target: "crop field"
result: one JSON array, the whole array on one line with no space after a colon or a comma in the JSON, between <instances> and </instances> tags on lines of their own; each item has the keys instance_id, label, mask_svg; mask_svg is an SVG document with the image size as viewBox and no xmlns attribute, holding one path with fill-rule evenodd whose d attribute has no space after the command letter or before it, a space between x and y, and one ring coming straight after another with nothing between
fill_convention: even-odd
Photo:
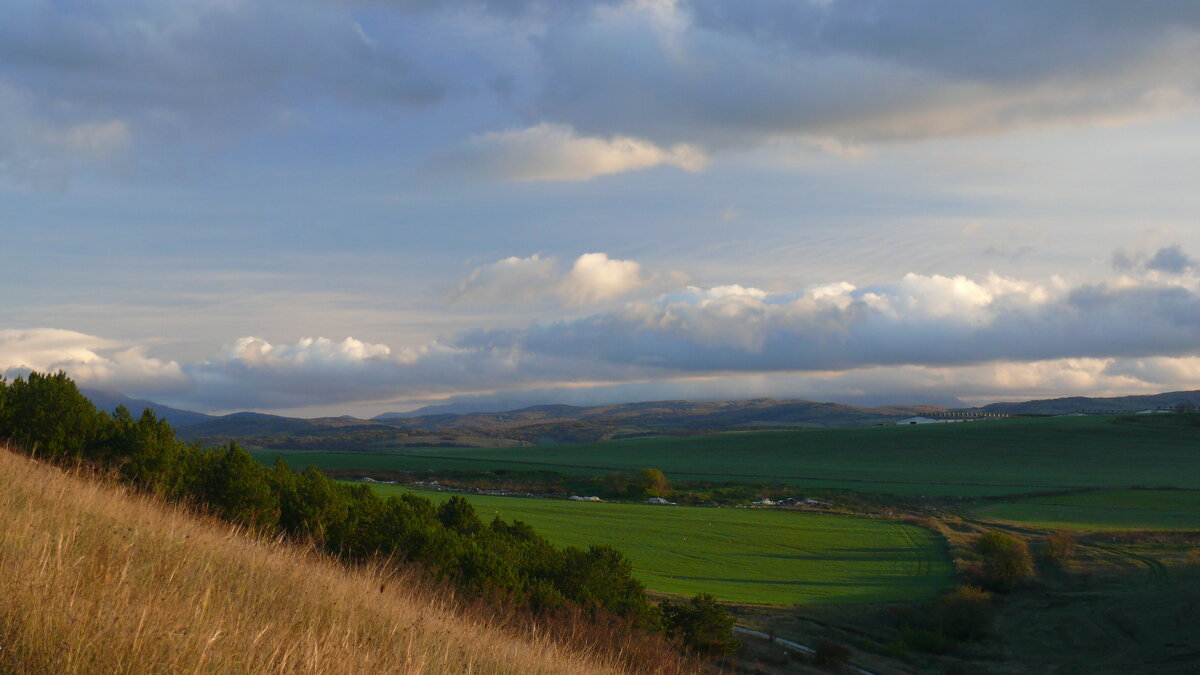
<instances>
[{"instance_id":1,"label":"crop field","mask_svg":"<svg viewBox=\"0 0 1200 675\"><path fill-rule=\"evenodd\" d=\"M294 465L313 463L322 468L387 469L414 471L453 470L540 469L568 474L600 475L655 466L674 479L784 483L799 487L838 488L892 494L980 496L1027 493L1068 488L1122 488L1142 486L1200 488L1200 429L1182 416L1161 416L1145 420L1128 417L1023 418L969 423L795 431L743 432L681 437L658 437L604 442L502 449L414 448L383 450L377 453L341 453L258 451L260 459L282 454Z\"/></svg>"},{"instance_id":2,"label":"crop field","mask_svg":"<svg viewBox=\"0 0 1200 675\"><path fill-rule=\"evenodd\" d=\"M727 602L774 604L898 601L927 597L952 584L952 565L943 542L928 530L898 522L841 516L764 510L576 502L561 500L465 495L485 521L497 515L506 520L524 520L557 545L609 544L624 552L633 563L635 574L652 590L685 595L707 592ZM447 493L418 491L400 486L375 485L384 494L415 492L439 502L449 498Z\"/></svg>"},{"instance_id":3,"label":"crop field","mask_svg":"<svg viewBox=\"0 0 1200 675\"><path fill-rule=\"evenodd\" d=\"M1200 491L1132 490L1091 492L1030 498L1013 502L989 504L973 510L974 515L995 520L1017 523L1086 530L1144 529L1153 530L1200 530Z\"/></svg>"}]
</instances>

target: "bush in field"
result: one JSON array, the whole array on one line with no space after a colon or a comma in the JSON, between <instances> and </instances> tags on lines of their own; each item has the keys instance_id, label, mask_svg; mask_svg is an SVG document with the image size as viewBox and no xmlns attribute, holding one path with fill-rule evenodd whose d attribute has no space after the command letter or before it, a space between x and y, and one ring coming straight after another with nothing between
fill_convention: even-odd
<instances>
[{"instance_id":1,"label":"bush in field","mask_svg":"<svg viewBox=\"0 0 1200 675\"><path fill-rule=\"evenodd\" d=\"M665 630L668 635L678 639L699 652L712 655L731 654L737 651L741 645L732 635L733 619L720 606L711 594L700 594L685 602L666 600L660 605Z\"/></svg>"},{"instance_id":2,"label":"bush in field","mask_svg":"<svg viewBox=\"0 0 1200 675\"><path fill-rule=\"evenodd\" d=\"M1061 565L1070 558L1076 548L1077 542L1075 538L1068 530L1057 530L1046 537L1044 542L1043 557L1047 562L1057 565Z\"/></svg>"},{"instance_id":3,"label":"bush in field","mask_svg":"<svg viewBox=\"0 0 1200 675\"><path fill-rule=\"evenodd\" d=\"M953 640L964 641L979 639L987 636L991 629L995 619L995 612L992 595L976 586L962 585L940 599L934 611L936 624L940 633Z\"/></svg>"},{"instance_id":4,"label":"bush in field","mask_svg":"<svg viewBox=\"0 0 1200 675\"><path fill-rule=\"evenodd\" d=\"M671 490L671 484L665 475L661 470L654 468L647 468L639 471L637 478L637 487L640 491L642 497L665 497Z\"/></svg>"},{"instance_id":5,"label":"bush in field","mask_svg":"<svg viewBox=\"0 0 1200 675\"><path fill-rule=\"evenodd\" d=\"M995 590L1010 590L1033 574L1033 562L1027 546L1024 541L1003 532L994 530L981 535L976 543L976 550L981 558L979 576L984 585Z\"/></svg>"}]
</instances>

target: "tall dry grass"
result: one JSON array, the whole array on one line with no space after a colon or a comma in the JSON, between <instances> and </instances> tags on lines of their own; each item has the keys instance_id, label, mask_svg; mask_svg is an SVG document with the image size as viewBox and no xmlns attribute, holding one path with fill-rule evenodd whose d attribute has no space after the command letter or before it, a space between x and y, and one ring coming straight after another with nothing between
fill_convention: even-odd
<instances>
[{"instance_id":1,"label":"tall dry grass","mask_svg":"<svg viewBox=\"0 0 1200 675\"><path fill-rule=\"evenodd\" d=\"M0 672L57 673L132 673L155 672L239 673L304 672L335 673L572 673L619 672L615 658L586 648L566 647L545 636L503 629L457 610L454 601L409 577L379 569L350 569L308 549L251 537L236 528L129 491L116 484L44 465L0 449Z\"/></svg>"}]
</instances>

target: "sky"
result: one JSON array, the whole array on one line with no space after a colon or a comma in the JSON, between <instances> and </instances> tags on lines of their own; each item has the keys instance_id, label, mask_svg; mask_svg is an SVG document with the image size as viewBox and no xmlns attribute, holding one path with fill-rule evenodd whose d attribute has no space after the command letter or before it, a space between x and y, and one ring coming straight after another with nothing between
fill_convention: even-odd
<instances>
[{"instance_id":1,"label":"sky","mask_svg":"<svg viewBox=\"0 0 1200 675\"><path fill-rule=\"evenodd\" d=\"M13 0L0 24L0 374L64 369L81 384L205 412L255 410L297 415L370 415L452 402L488 410L540 403L596 404L638 400L791 397L858 403L977 403L1068 395L1116 395L1200 388L1200 3L1102 0L492 0Z\"/></svg>"}]
</instances>

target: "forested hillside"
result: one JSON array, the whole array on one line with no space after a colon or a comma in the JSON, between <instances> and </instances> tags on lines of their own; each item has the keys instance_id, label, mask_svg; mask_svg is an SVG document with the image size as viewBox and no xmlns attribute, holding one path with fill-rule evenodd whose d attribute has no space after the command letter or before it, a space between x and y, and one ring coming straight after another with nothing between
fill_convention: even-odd
<instances>
[{"instance_id":1,"label":"forested hillside","mask_svg":"<svg viewBox=\"0 0 1200 675\"><path fill-rule=\"evenodd\" d=\"M619 551L607 546L558 549L522 522L482 521L467 501L455 498L437 508L427 499L409 495L383 499L366 486L335 483L313 468L296 473L282 462L268 470L235 443L209 450L177 441L172 427L149 410L136 419L122 406L111 416L96 409L64 374L35 374L0 384L0 439L38 459L69 464L82 462L111 473L139 492L173 502L191 504L253 533L308 543L342 561L357 565L384 558L416 563L470 595L547 617L582 611L596 622L617 622L643 634L659 633L685 640L692 649L718 652L730 645L730 622L717 615L713 631L699 636L683 627L696 619L674 611L665 613L649 601L642 585L632 577L629 563Z\"/></svg>"}]
</instances>

